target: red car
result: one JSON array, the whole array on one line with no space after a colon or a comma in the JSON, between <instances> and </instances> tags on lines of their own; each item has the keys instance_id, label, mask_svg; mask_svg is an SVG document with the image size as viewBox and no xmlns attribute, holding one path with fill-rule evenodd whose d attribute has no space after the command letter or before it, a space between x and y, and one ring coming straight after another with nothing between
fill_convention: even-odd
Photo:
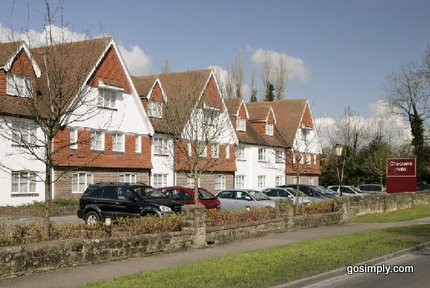
<instances>
[{"instance_id":1,"label":"red car","mask_svg":"<svg viewBox=\"0 0 430 288\"><path fill-rule=\"evenodd\" d=\"M195 204L194 199L194 192L193 188L182 186L173 186L169 187L163 187L159 189L169 198L175 201L179 202L183 204ZM220 210L220 202L218 198L207 190L203 188L199 188L199 204L203 205L209 210Z\"/></svg>"}]
</instances>

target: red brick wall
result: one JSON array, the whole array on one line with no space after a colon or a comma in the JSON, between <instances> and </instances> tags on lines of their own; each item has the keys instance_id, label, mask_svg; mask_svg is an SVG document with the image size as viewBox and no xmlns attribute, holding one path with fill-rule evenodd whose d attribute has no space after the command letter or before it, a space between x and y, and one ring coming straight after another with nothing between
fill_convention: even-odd
<instances>
[{"instance_id":1,"label":"red brick wall","mask_svg":"<svg viewBox=\"0 0 430 288\"><path fill-rule=\"evenodd\" d=\"M199 107L202 107L204 102L207 106L218 108L220 111L224 111L221 109L223 108L222 103L219 92L216 85L215 81L213 77L211 77L205 89L200 104L199 102Z\"/></svg>"},{"instance_id":2,"label":"red brick wall","mask_svg":"<svg viewBox=\"0 0 430 288\"><path fill-rule=\"evenodd\" d=\"M289 153L287 155L287 164L286 162L287 170L287 174L290 175L294 175L298 172L295 170L299 170L301 175L302 174L315 175L320 175L321 173L320 160L320 156L315 154L308 154L308 155L311 159L310 165L307 165L306 162L306 155L302 156L303 157L303 163L305 163L305 164L299 164L298 169L297 166L297 162L294 164L292 160L293 155ZM317 163L315 166L313 160L316 155L317 159Z\"/></svg>"},{"instance_id":3,"label":"red brick wall","mask_svg":"<svg viewBox=\"0 0 430 288\"><path fill-rule=\"evenodd\" d=\"M244 104L245 103L242 103L239 109L238 116L241 118L246 118L246 110Z\"/></svg>"},{"instance_id":4,"label":"red brick wall","mask_svg":"<svg viewBox=\"0 0 430 288\"><path fill-rule=\"evenodd\" d=\"M143 135L141 137L142 141L141 145L142 149L142 154L135 154L135 134L125 134L125 151L122 153L116 152L112 152L112 132L105 132L105 150L102 152L90 150L90 145L91 131L86 129L79 129L78 136L79 145L77 150L71 149L69 145L70 141L70 132L68 128L66 128L55 137L54 148L65 147L54 154L54 161L57 166L88 167L107 167L152 169L151 154L151 141L150 137Z\"/></svg>"},{"instance_id":5,"label":"red brick wall","mask_svg":"<svg viewBox=\"0 0 430 288\"><path fill-rule=\"evenodd\" d=\"M138 170L134 169L122 169L112 168L114 169L105 168L103 169L97 168L97 170L91 169L81 169L72 171L66 167L56 167L54 170L55 177L60 177L58 181L54 183L54 198L67 198L78 199L81 195L81 193L72 193L72 175L75 173L84 172L89 173L93 175L93 183L106 182L119 182L119 175L122 173L131 173L136 174L136 182L140 182L149 183L149 170L145 170L141 169Z\"/></svg>"},{"instance_id":6,"label":"red brick wall","mask_svg":"<svg viewBox=\"0 0 430 288\"><path fill-rule=\"evenodd\" d=\"M35 81L36 77L30 60L24 50L21 50L15 58L12 64L11 69L11 73L18 75L22 75L30 77L33 79L33 97L37 96L37 81ZM7 72L2 69L0 72L0 95L6 95L7 89Z\"/></svg>"},{"instance_id":7,"label":"red brick wall","mask_svg":"<svg viewBox=\"0 0 430 288\"><path fill-rule=\"evenodd\" d=\"M161 102L163 103L164 101L161 88L158 82L157 82L152 91L150 97L151 101L157 102Z\"/></svg>"},{"instance_id":8,"label":"red brick wall","mask_svg":"<svg viewBox=\"0 0 430 288\"><path fill-rule=\"evenodd\" d=\"M99 64L94 73L91 77L87 84L97 88L100 78L101 80L105 79L109 81L107 82L114 83L123 88L124 88L124 92L129 94L131 93L131 89L126 76L125 72L122 67L118 57L115 51L112 46L108 50L101 62Z\"/></svg>"},{"instance_id":9,"label":"red brick wall","mask_svg":"<svg viewBox=\"0 0 430 288\"><path fill-rule=\"evenodd\" d=\"M270 124L274 124L274 119L272 111L269 111L267 118L267 123Z\"/></svg>"},{"instance_id":10,"label":"red brick wall","mask_svg":"<svg viewBox=\"0 0 430 288\"><path fill-rule=\"evenodd\" d=\"M309 107L307 106L306 106L302 119L302 124L303 124L307 127L313 128L313 123Z\"/></svg>"},{"instance_id":11,"label":"red brick wall","mask_svg":"<svg viewBox=\"0 0 430 288\"><path fill-rule=\"evenodd\" d=\"M215 185L215 181L216 175L225 175L226 179L226 189L233 189L234 181L234 174L230 173L221 173L215 174L202 174L200 180L200 186L206 189L211 192L211 193L216 194ZM177 173L176 176L176 185L181 186L186 186L187 184L187 175L183 173Z\"/></svg>"}]
</instances>

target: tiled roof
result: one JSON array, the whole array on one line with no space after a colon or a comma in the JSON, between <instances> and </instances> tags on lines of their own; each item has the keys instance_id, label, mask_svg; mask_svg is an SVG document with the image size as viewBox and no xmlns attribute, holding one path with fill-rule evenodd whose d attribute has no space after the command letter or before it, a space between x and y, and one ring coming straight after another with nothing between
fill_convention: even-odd
<instances>
[{"instance_id":1,"label":"tiled roof","mask_svg":"<svg viewBox=\"0 0 430 288\"><path fill-rule=\"evenodd\" d=\"M17 41L19 42L4 43L0 43L0 67L3 67L6 63L6 62L12 58L17 51L17 49L25 42L21 41Z\"/></svg>"},{"instance_id":2,"label":"tiled roof","mask_svg":"<svg viewBox=\"0 0 430 288\"><path fill-rule=\"evenodd\" d=\"M236 116L236 113L237 115L241 102L242 104L243 99L241 98L227 98L229 99L224 99L225 104L230 115L232 116Z\"/></svg>"},{"instance_id":3,"label":"tiled roof","mask_svg":"<svg viewBox=\"0 0 430 288\"><path fill-rule=\"evenodd\" d=\"M249 120L252 121L263 121L267 118L271 105L262 105L266 103L267 102L253 102L247 104L247 107L249 115Z\"/></svg>"},{"instance_id":4,"label":"tiled roof","mask_svg":"<svg viewBox=\"0 0 430 288\"><path fill-rule=\"evenodd\" d=\"M138 92L141 97L146 97L154 83L156 79L159 79L167 98L167 105L173 112L182 109L182 117L178 117L179 126L184 126L186 121L191 113L206 85L212 71L209 68L204 70L198 70L182 72L166 73L155 75L132 77ZM166 127L166 123L160 119L154 118L150 118L155 131L162 133L169 133L171 127Z\"/></svg>"}]
</instances>

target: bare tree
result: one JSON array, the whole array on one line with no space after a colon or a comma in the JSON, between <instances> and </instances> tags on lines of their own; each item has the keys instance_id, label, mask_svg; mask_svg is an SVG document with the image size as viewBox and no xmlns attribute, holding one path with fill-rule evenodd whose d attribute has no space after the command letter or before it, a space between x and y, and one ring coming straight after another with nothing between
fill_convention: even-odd
<instances>
[{"instance_id":1,"label":"bare tree","mask_svg":"<svg viewBox=\"0 0 430 288\"><path fill-rule=\"evenodd\" d=\"M257 91L256 75L256 71L254 67L252 71L251 86L251 93L250 102L257 102L258 100L257 93L258 89Z\"/></svg>"},{"instance_id":2,"label":"bare tree","mask_svg":"<svg viewBox=\"0 0 430 288\"><path fill-rule=\"evenodd\" d=\"M276 67L275 74L275 92L276 100L282 100L284 96L284 92L287 84L288 78L288 73L286 65L285 58L281 56L280 58L279 56L278 66Z\"/></svg>"},{"instance_id":3,"label":"bare tree","mask_svg":"<svg viewBox=\"0 0 430 288\"><path fill-rule=\"evenodd\" d=\"M203 98L199 99L197 94L183 85L179 84L172 89L176 93L169 98L163 113L162 124L163 130L173 138L174 143L173 148L169 153L173 157L174 167L176 171L180 171L194 178L195 203L198 204L198 187L201 175L205 173L209 173L215 170L227 160L221 158L221 151L220 144L228 145L232 136L231 124L229 118L228 113L222 104L221 98L213 100ZM230 157L233 157L233 151L223 153L230 153ZM197 83L197 80L191 80L191 83Z\"/></svg>"},{"instance_id":4,"label":"bare tree","mask_svg":"<svg viewBox=\"0 0 430 288\"><path fill-rule=\"evenodd\" d=\"M161 68L161 72L163 73L167 73L171 72L171 66L169 60L166 59L166 61L165 59Z\"/></svg>"},{"instance_id":5,"label":"bare tree","mask_svg":"<svg viewBox=\"0 0 430 288\"><path fill-rule=\"evenodd\" d=\"M53 8L50 2L46 1L45 27L46 33L45 45L39 48L32 49L32 54L41 68L42 72L35 87L33 81L25 81L26 88L22 88L22 84L15 81L11 84L18 96L24 98L21 102L21 110L28 116L24 118L16 118L4 117L2 136L21 148L16 152L24 154L43 163L45 170L40 172L44 175L45 201L43 223L43 233L45 238L49 238L52 195L52 185L56 180L53 173L53 169L56 164L56 155L76 144L91 141L91 139L83 139L74 141L57 141L55 137L68 125L85 121L93 117L99 112L97 106L97 100L87 96L95 89L90 86L83 87L90 71L95 65L95 55L99 55L104 47L85 40L72 45L66 38L64 34L58 38L54 36L54 18L62 9L62 2ZM30 127L40 128L42 134L36 134L36 130ZM0 108L3 115L5 115L5 106ZM30 91L32 95L19 95ZM107 114L104 120L109 121L109 117ZM33 123L28 129L29 121ZM33 88L38 87L37 93Z\"/></svg>"}]
</instances>

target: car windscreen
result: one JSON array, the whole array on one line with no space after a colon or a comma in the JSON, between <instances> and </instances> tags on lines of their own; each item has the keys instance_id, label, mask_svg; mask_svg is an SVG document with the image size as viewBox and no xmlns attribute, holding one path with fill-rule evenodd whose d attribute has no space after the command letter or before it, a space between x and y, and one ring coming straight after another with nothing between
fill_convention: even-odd
<instances>
[{"instance_id":1,"label":"car windscreen","mask_svg":"<svg viewBox=\"0 0 430 288\"><path fill-rule=\"evenodd\" d=\"M208 191L200 188L199 189L199 199L205 200L209 200L214 199L217 197Z\"/></svg>"},{"instance_id":2,"label":"car windscreen","mask_svg":"<svg viewBox=\"0 0 430 288\"><path fill-rule=\"evenodd\" d=\"M267 195L261 192L257 191L248 191L249 195L251 195L254 199L258 201L263 200L271 200Z\"/></svg>"}]
</instances>

